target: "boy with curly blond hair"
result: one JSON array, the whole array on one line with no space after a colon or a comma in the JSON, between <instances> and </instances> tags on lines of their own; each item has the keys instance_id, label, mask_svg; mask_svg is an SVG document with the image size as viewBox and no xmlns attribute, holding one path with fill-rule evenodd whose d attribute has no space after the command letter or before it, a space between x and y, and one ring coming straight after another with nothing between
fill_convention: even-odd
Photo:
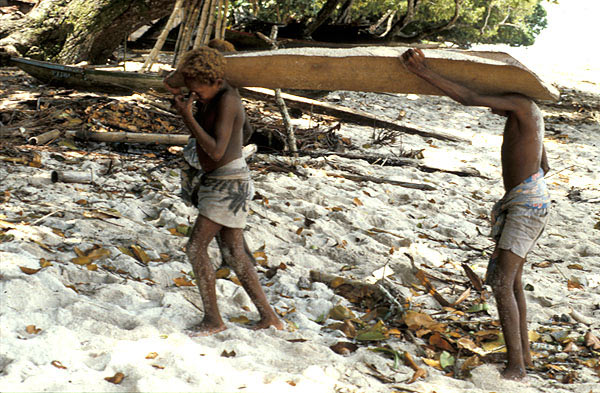
<instances>
[{"instance_id":1,"label":"boy with curly blond hair","mask_svg":"<svg viewBox=\"0 0 600 393\"><path fill-rule=\"evenodd\" d=\"M284 326L271 307L261 286L251 257L244 246L243 230L246 223L248 204L254 193L249 171L242 153L245 112L238 92L224 79L225 69L225 58L214 48L204 47L187 52L177 70L164 80L165 87L174 94L174 105L196 142L197 159L202 171L193 193L199 213L187 246L187 254L193 267L204 308L203 321L197 326L195 335L209 335L227 329L217 307L215 270L208 256L208 245L217 234L221 237L223 255L233 269L244 288L257 308L261 318L255 329L274 327L280 330ZM181 92L184 85L190 91L189 97L185 98ZM199 103L197 114L193 113L194 102Z\"/></svg>"}]
</instances>

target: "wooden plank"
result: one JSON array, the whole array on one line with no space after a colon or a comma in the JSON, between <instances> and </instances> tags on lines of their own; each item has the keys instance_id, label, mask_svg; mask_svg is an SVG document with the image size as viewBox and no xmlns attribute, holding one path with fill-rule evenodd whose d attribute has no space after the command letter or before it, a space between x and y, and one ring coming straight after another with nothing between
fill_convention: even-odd
<instances>
[{"instance_id":1,"label":"wooden plank","mask_svg":"<svg viewBox=\"0 0 600 393\"><path fill-rule=\"evenodd\" d=\"M393 47L358 47L354 48L299 48L228 54L227 59L226 77L234 86L319 90L339 90L444 95L441 91L405 69L399 58L407 48ZM481 52L440 49L424 49L429 67L443 76L485 94L520 93L535 99L546 100L557 100L560 93L552 86L544 82L535 74L509 55L501 52Z\"/></svg>"}]
</instances>

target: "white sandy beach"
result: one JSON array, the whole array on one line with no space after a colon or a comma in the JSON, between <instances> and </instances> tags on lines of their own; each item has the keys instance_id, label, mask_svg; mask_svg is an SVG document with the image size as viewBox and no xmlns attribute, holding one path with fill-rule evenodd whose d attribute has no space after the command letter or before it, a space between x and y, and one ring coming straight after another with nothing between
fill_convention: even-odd
<instances>
[{"instance_id":1,"label":"white sandy beach","mask_svg":"<svg viewBox=\"0 0 600 393\"><path fill-rule=\"evenodd\" d=\"M282 266L270 280L259 267L261 280L270 302L286 322L286 330L253 331L243 322L259 318L243 289L230 279L217 279L219 307L229 329L210 337L190 338L187 331L201 320L201 301L195 286L176 286L174 279L192 279L184 251L186 238L168 231L180 225L192 226L196 211L179 198L179 173L152 156L119 154L104 144L93 144L83 151L64 148L41 150L41 168L0 162L0 330L0 391L7 392L109 392L399 392L539 392L600 393L599 374L591 367L579 365L574 383L561 383L561 360L550 361L541 353L536 362L556 364L548 373L532 372L525 382L509 382L499 378L500 362L474 367L470 376L460 380L424 363L424 342L391 337L384 342L361 343L356 351L342 356L329 349L335 343L351 341L341 331L324 328L335 321L324 319L337 304L353 309L358 318L366 313L322 283L309 281L309 271L315 270L364 282L375 282L374 273L384 267L390 275L386 278L409 302L411 309L434 316L445 314L439 304L419 286L408 254L419 267L466 283L462 262L483 277L492 246L487 216L494 202L504 194L499 157L503 119L482 108L465 108L443 97L345 92L331 92L325 100L394 119L404 110L404 123L465 138L466 142L450 142L410 135L400 136L392 146L372 145L373 128L343 123L338 133L368 153L390 154L423 149L422 165L449 170L476 169L482 175L463 177L440 171L428 173L413 167L370 165L366 161L337 157L297 159L298 175L256 169L266 162L290 163L289 159L257 154L250 161L257 192L245 234L253 251L263 251L269 267ZM546 148L552 169L547 178L553 200L549 226L529 257L524 273L531 331L539 332L560 331L576 340L589 331L600 337L600 120L575 123L557 120L550 107L541 107L547 119ZM410 353L427 376L407 385L414 371L402 362L393 370L393 359L370 349L386 344L394 351ZM51 183L51 171L76 169L94 172L95 185ZM423 191L393 185L354 181L330 175L348 173L430 185L436 189ZM96 246L106 254L92 263L99 268L73 263L77 250L87 251ZM433 280L436 290L449 299L455 299L466 288ZM139 245L151 260L145 264L123 251ZM482 316L490 320L497 318L494 299L488 299L490 316ZM118 373L125 376L118 385L104 379ZM588 81L583 83L600 95L600 86ZM460 306L463 310L473 304L474 294ZM569 323L559 324L552 318L562 315ZM219 262L218 250L214 244L210 254ZM579 282L579 288L568 288L568 280ZM556 359L577 358L577 351ZM29 275L21 268L38 269L42 269ZM308 124L306 114L299 126Z\"/></svg>"}]
</instances>

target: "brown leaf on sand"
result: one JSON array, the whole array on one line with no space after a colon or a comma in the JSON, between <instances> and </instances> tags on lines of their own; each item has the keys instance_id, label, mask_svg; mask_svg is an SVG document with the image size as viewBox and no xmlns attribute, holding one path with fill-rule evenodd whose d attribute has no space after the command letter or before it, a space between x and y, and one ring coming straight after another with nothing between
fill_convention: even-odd
<instances>
[{"instance_id":1,"label":"brown leaf on sand","mask_svg":"<svg viewBox=\"0 0 600 393\"><path fill-rule=\"evenodd\" d=\"M428 375L427 374L426 370L418 366L412 357L409 352L404 352L403 357L404 363L408 366L415 371L413 375L409 381L407 381L407 384L410 384L414 382L418 379L420 378L424 378Z\"/></svg>"},{"instance_id":2,"label":"brown leaf on sand","mask_svg":"<svg viewBox=\"0 0 600 393\"><path fill-rule=\"evenodd\" d=\"M481 365L483 363L482 362L479 356L475 355L472 356L465 360L461 367L461 371L464 373L469 371Z\"/></svg>"},{"instance_id":3,"label":"brown leaf on sand","mask_svg":"<svg viewBox=\"0 0 600 393\"><path fill-rule=\"evenodd\" d=\"M483 292L483 281L466 263L462 263L462 267L474 288L479 292Z\"/></svg>"},{"instance_id":4,"label":"brown leaf on sand","mask_svg":"<svg viewBox=\"0 0 600 393\"><path fill-rule=\"evenodd\" d=\"M180 287L191 286L195 286L195 284L191 281L188 280L184 277L176 277L178 278L174 278L173 280L176 286Z\"/></svg>"},{"instance_id":5,"label":"brown leaf on sand","mask_svg":"<svg viewBox=\"0 0 600 393\"><path fill-rule=\"evenodd\" d=\"M131 249L132 249L135 256L139 261L147 265L150 260L150 259L143 249L140 246L136 245L130 245Z\"/></svg>"},{"instance_id":6,"label":"brown leaf on sand","mask_svg":"<svg viewBox=\"0 0 600 393\"><path fill-rule=\"evenodd\" d=\"M583 287L580 282L575 279L569 279L567 285L568 289L570 290L579 289L583 289Z\"/></svg>"},{"instance_id":7,"label":"brown leaf on sand","mask_svg":"<svg viewBox=\"0 0 600 393\"><path fill-rule=\"evenodd\" d=\"M119 372L117 372L114 376L110 377L105 377L104 379L109 382L115 384L120 384L124 378L125 376L123 373Z\"/></svg>"},{"instance_id":8,"label":"brown leaf on sand","mask_svg":"<svg viewBox=\"0 0 600 393\"><path fill-rule=\"evenodd\" d=\"M438 293L431 283L427 277L425 272L423 270L419 269L415 275L421 282L423 286L427 289L428 293L433 296L438 303L443 307L448 307L452 305Z\"/></svg>"},{"instance_id":9,"label":"brown leaf on sand","mask_svg":"<svg viewBox=\"0 0 600 393\"><path fill-rule=\"evenodd\" d=\"M52 365L57 368L62 369L67 369L60 361L56 360L55 360L51 362L51 366Z\"/></svg>"},{"instance_id":10,"label":"brown leaf on sand","mask_svg":"<svg viewBox=\"0 0 600 393\"><path fill-rule=\"evenodd\" d=\"M29 325L27 326L26 327L26 332L29 334L37 334L41 332L43 330L38 328L34 325Z\"/></svg>"},{"instance_id":11,"label":"brown leaf on sand","mask_svg":"<svg viewBox=\"0 0 600 393\"><path fill-rule=\"evenodd\" d=\"M459 305L461 303L465 300L467 299L470 294L471 290L471 288L467 288L452 305L455 306Z\"/></svg>"},{"instance_id":12,"label":"brown leaf on sand","mask_svg":"<svg viewBox=\"0 0 600 393\"><path fill-rule=\"evenodd\" d=\"M591 331L589 331L585 334L584 338L586 346L591 349L596 351L600 350L600 339L594 335Z\"/></svg>"},{"instance_id":13,"label":"brown leaf on sand","mask_svg":"<svg viewBox=\"0 0 600 393\"><path fill-rule=\"evenodd\" d=\"M430 330L434 330L445 325L439 323L434 320L428 315L410 310L405 313L404 318L405 323L409 329L415 331L421 328L425 328Z\"/></svg>"},{"instance_id":14,"label":"brown leaf on sand","mask_svg":"<svg viewBox=\"0 0 600 393\"><path fill-rule=\"evenodd\" d=\"M422 378L426 378L427 374L426 370L421 368L417 369L419 370L416 370L411 378L411 379L406 382L408 384L414 383L417 379Z\"/></svg>"},{"instance_id":15,"label":"brown leaf on sand","mask_svg":"<svg viewBox=\"0 0 600 393\"><path fill-rule=\"evenodd\" d=\"M343 355L347 355L357 350L358 346L357 345L350 342L339 342L329 347L331 350L338 354Z\"/></svg>"},{"instance_id":16,"label":"brown leaf on sand","mask_svg":"<svg viewBox=\"0 0 600 393\"><path fill-rule=\"evenodd\" d=\"M456 350L450 343L450 342L443 337L440 333L436 332L430 336L429 340L429 344L439 349L454 353Z\"/></svg>"},{"instance_id":17,"label":"brown leaf on sand","mask_svg":"<svg viewBox=\"0 0 600 393\"><path fill-rule=\"evenodd\" d=\"M30 275L34 274L41 270L42 269L34 269L26 267L20 266L19 265L20 270L24 273Z\"/></svg>"}]
</instances>

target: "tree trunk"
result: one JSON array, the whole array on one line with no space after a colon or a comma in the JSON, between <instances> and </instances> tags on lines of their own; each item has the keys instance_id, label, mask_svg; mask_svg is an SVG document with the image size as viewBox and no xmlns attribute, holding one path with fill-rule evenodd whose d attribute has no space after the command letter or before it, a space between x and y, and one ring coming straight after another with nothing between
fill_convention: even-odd
<instances>
[{"instance_id":1,"label":"tree trunk","mask_svg":"<svg viewBox=\"0 0 600 393\"><path fill-rule=\"evenodd\" d=\"M13 55L22 56L68 64L86 61L92 64L102 64L124 40L130 34L142 26L169 14L175 4L175 0L41 0L38 6L25 16L18 24L18 28L13 27L9 35L0 37L0 46Z\"/></svg>"}]
</instances>

